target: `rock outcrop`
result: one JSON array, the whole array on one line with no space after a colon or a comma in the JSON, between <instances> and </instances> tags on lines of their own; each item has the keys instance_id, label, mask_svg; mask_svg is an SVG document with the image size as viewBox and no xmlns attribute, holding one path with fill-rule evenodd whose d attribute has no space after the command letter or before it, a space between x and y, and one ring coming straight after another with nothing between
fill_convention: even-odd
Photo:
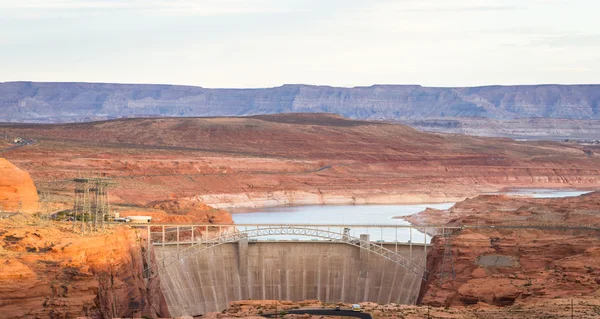
<instances>
[{"instance_id":1,"label":"rock outcrop","mask_svg":"<svg viewBox=\"0 0 600 319\"><path fill-rule=\"evenodd\" d=\"M7 160L3 158L0 158L0 212L13 212L34 213L38 210L38 196L36 188L33 181L28 173L18 168Z\"/></svg>"},{"instance_id":2,"label":"rock outcrop","mask_svg":"<svg viewBox=\"0 0 600 319\"><path fill-rule=\"evenodd\" d=\"M217 209L199 202L187 199L179 199L177 200L168 200L151 202L144 207L138 208L121 209L119 214L123 217L132 216L152 216L152 223L193 224L222 224L231 225L234 223L230 213L221 209Z\"/></svg>"},{"instance_id":3,"label":"rock outcrop","mask_svg":"<svg viewBox=\"0 0 600 319\"><path fill-rule=\"evenodd\" d=\"M449 239L439 235L433 238L434 247L428 257L429 282L422 288L422 301L426 304L437 306L474 305L481 302L501 306L523 303L536 304L550 299L563 298L600 297L600 240L600 215L596 214L600 207L600 192L570 198L540 199L499 196L482 196L459 203L450 209L443 211L430 209L407 219L417 224L460 225L468 227L453 232ZM444 254L446 240L450 240L453 260L453 268ZM452 277L453 269L456 277Z\"/></svg>"},{"instance_id":4,"label":"rock outcrop","mask_svg":"<svg viewBox=\"0 0 600 319\"><path fill-rule=\"evenodd\" d=\"M520 304L509 307L499 307L482 303L466 307L461 306L448 308L438 307L403 305L391 303L387 304L378 304L366 302L360 303L361 309L375 319L417 319L430 318L463 319L497 318L510 319L537 318L571 318L571 304L572 300L568 299L543 300L538 304ZM339 318L339 316L297 314L287 313L294 310L303 309L311 309L332 310L338 305L342 310L351 309L351 305L342 303L332 304L325 304L316 300L310 300L299 302L264 300L242 301L232 302L229 308L219 313L209 313L201 317L207 319L231 319L236 318L259 319L265 314L274 314L277 310L279 314L278 318L287 319L332 319ZM597 318L600 300L591 298L578 298L573 301L573 312L576 318L587 319Z\"/></svg>"},{"instance_id":5,"label":"rock outcrop","mask_svg":"<svg viewBox=\"0 0 600 319\"><path fill-rule=\"evenodd\" d=\"M483 117L503 119L534 117L589 119L600 119L600 90L598 85L558 85L496 86L461 88L438 88L415 85L376 85L369 87L339 88L326 86L292 85L261 89L210 89L188 86L88 83L59 83L7 82L0 84L0 121L64 122L125 117L156 116L237 116L292 112L329 112L356 119L393 120L406 118Z\"/></svg>"},{"instance_id":6,"label":"rock outcrop","mask_svg":"<svg viewBox=\"0 0 600 319\"><path fill-rule=\"evenodd\" d=\"M51 223L45 224L30 217L16 216L0 221L0 313L2 318L74 318L80 316L87 316L91 318L139 317L143 315L153 318L170 316L157 279L146 283L142 273L146 262L142 259L143 239L133 230L124 228L113 229L105 235L81 236L71 232L71 225Z\"/></svg>"}]
</instances>

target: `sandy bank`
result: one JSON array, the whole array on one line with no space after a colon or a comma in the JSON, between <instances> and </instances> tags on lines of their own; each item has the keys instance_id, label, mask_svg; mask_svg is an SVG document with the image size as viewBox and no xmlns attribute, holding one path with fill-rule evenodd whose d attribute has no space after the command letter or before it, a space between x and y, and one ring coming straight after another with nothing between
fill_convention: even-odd
<instances>
[{"instance_id":1,"label":"sandy bank","mask_svg":"<svg viewBox=\"0 0 600 319\"><path fill-rule=\"evenodd\" d=\"M434 203L455 202L464 200L466 197L476 195L474 194L468 194L468 196L461 196L457 194L447 194L443 193L429 194L413 194L399 191L394 193L377 193L365 191L353 191L347 194L331 193L314 193L302 191L274 191L276 192L257 193L259 192L249 193L215 194L199 195L200 200L204 203L213 207L222 209L241 208L254 208L284 206L301 205L355 205L378 204L413 204Z\"/></svg>"}]
</instances>

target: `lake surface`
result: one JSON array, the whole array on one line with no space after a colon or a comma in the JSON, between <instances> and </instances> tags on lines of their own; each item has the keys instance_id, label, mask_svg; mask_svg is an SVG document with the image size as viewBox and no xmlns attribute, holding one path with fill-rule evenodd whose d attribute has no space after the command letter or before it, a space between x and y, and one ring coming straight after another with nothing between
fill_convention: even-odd
<instances>
[{"instance_id":1,"label":"lake surface","mask_svg":"<svg viewBox=\"0 0 600 319\"><path fill-rule=\"evenodd\" d=\"M577 196L588 193L591 191L586 191L563 189L559 190L555 189L513 189L506 192L502 192L501 194L512 195L526 195L531 196L535 198L551 198L568 197Z\"/></svg>"},{"instance_id":2,"label":"lake surface","mask_svg":"<svg viewBox=\"0 0 600 319\"><path fill-rule=\"evenodd\" d=\"M446 209L452 207L455 203L446 203L442 204L394 205L326 205L302 206L272 207L237 212L234 210L232 216L235 224L292 224L307 225L314 224L349 225L410 225L410 223L402 219L396 219L392 217L410 215L421 211L427 208ZM412 237L412 242L429 242L430 238L422 233L415 229L403 228L368 228L350 227L350 236L358 237L362 234L369 234L372 241L381 240L393 242L408 242ZM263 238L259 240L280 239L290 240L294 239L305 240L310 239L302 236L278 236L270 238ZM330 227L329 231L343 233L343 227ZM322 230L328 230L328 227L321 227Z\"/></svg>"},{"instance_id":3,"label":"lake surface","mask_svg":"<svg viewBox=\"0 0 600 319\"><path fill-rule=\"evenodd\" d=\"M309 225L314 224L351 225L411 225L406 220L396 219L392 217L410 215L425 210L426 208L445 209L452 207L455 203L443 203L441 204L414 204L392 205L320 205L273 207L253 209L239 209L231 210L233 219L236 224L288 224ZM372 241L382 240L388 242L408 242L421 243L430 241L429 237L415 229L403 228L366 228L350 227L350 235L356 237L362 234L369 234ZM589 192L563 189L515 189L502 193L510 195L528 195L539 198L544 198L576 196ZM304 240L310 239L299 236L273 236L268 238L260 238L260 240L284 239L291 240L295 239ZM331 227L329 231L342 232L344 227Z\"/></svg>"}]
</instances>

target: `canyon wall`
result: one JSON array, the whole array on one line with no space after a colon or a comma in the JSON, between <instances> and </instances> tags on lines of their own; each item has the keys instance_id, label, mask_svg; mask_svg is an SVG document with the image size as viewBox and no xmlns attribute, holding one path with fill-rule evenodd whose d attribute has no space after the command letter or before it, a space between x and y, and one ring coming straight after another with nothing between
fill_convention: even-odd
<instances>
[{"instance_id":1,"label":"canyon wall","mask_svg":"<svg viewBox=\"0 0 600 319\"><path fill-rule=\"evenodd\" d=\"M459 203L447 210L429 209L406 218L414 224L428 224L435 223L457 226L462 224L463 230L453 232L450 237L436 236L432 241L434 248L429 250L427 267L430 272L429 281L421 290L422 303L435 306L452 306L473 305L480 302L501 306L542 303L552 299L569 298L600 298L600 238L600 191L575 197L540 199L495 195L479 196ZM446 258L444 263L444 252L448 247L451 251L453 263ZM456 277L451 276L452 266Z\"/></svg>"},{"instance_id":2,"label":"canyon wall","mask_svg":"<svg viewBox=\"0 0 600 319\"><path fill-rule=\"evenodd\" d=\"M114 229L105 234L82 236L72 232L69 224L53 225L24 216L15 216L0 221L0 296L0 318L73 318L86 315L91 318L139 317L143 315L151 318L168 317L169 314L157 280L147 282L143 275L145 261L142 256L143 239L133 230L125 228Z\"/></svg>"},{"instance_id":3,"label":"canyon wall","mask_svg":"<svg viewBox=\"0 0 600 319\"><path fill-rule=\"evenodd\" d=\"M162 289L172 315L198 315L213 311L221 311L227 308L229 302L237 300L287 300L296 301L315 299L327 302L356 302L369 301L385 303L415 304L421 282L420 277L400 266L384 258L357 247L342 243L293 241L289 242L241 242L219 245L192 255L160 270ZM422 246L413 245L412 256L414 261L424 266L424 254ZM157 257L175 252L175 246L155 246ZM410 248L405 245L398 245L398 252L408 257ZM395 249L395 245L384 245L391 250Z\"/></svg>"},{"instance_id":4,"label":"canyon wall","mask_svg":"<svg viewBox=\"0 0 600 319\"><path fill-rule=\"evenodd\" d=\"M503 119L538 117L551 118L600 119L600 85L558 85L496 86L461 88L438 88L415 85L376 85L368 87L340 88L325 86L295 85L284 85L280 87L259 89L210 89L188 86L127 84L7 82L0 85L0 121L51 122L84 121L125 117L156 116L177 117L212 116L239 116L293 112L320 112L335 113L349 118L379 120L394 120L407 118L480 117Z\"/></svg>"}]
</instances>

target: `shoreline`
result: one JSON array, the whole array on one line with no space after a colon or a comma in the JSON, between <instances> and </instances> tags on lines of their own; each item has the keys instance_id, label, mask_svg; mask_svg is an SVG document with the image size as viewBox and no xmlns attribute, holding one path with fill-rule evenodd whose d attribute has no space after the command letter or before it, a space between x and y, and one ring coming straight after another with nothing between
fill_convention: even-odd
<instances>
[{"instance_id":1,"label":"shoreline","mask_svg":"<svg viewBox=\"0 0 600 319\"><path fill-rule=\"evenodd\" d=\"M542 194L550 192L592 192L598 190L591 187L556 187L533 187L529 185L521 186L506 186L482 189L474 192L462 192L458 191L448 192L437 191L409 192L396 189L384 191L368 190L350 190L346 193L328 192L287 191L232 193L211 194L199 195L193 198L217 209L255 209L275 207L306 206L334 205L392 205L425 204L455 203L481 195L496 195L507 194L513 196L533 196L533 194ZM524 191L523 194L514 194L520 190Z\"/></svg>"},{"instance_id":2,"label":"shoreline","mask_svg":"<svg viewBox=\"0 0 600 319\"><path fill-rule=\"evenodd\" d=\"M349 195L333 194L317 194L305 192L275 192L271 193L252 193L222 194L200 195L196 198L201 200L205 204L218 209L256 209L278 207L318 206L325 205L394 205L427 204L456 203L464 200L472 196L436 196L405 194L374 194L370 196L350 194Z\"/></svg>"}]
</instances>

